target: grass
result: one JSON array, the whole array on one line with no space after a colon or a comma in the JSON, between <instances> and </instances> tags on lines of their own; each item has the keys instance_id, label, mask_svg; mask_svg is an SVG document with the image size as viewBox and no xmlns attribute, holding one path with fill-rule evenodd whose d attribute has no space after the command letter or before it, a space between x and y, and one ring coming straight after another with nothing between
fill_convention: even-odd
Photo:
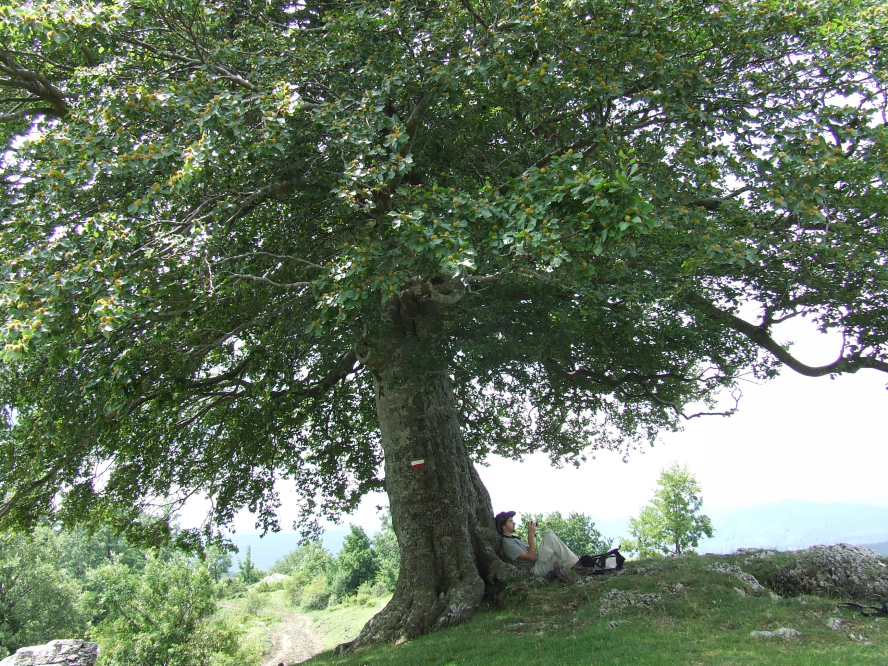
<instances>
[{"instance_id":1,"label":"grass","mask_svg":"<svg viewBox=\"0 0 888 666\"><path fill-rule=\"evenodd\" d=\"M371 598L371 604L366 606L352 605L339 605L323 610L307 611L288 602L283 589L271 592L257 593L243 597L224 600L218 604L218 614L240 625L245 640L257 642L265 648L270 644L269 634L276 624L280 623L286 614L293 613L308 616L312 622L312 629L320 640L325 650L331 650L340 643L353 639L368 620L382 609L392 595Z\"/></svg>"},{"instance_id":2,"label":"grass","mask_svg":"<svg viewBox=\"0 0 888 666\"><path fill-rule=\"evenodd\" d=\"M398 645L376 645L337 659L328 651L305 663L315 666L413 666L455 666L459 664L512 665L519 663L620 665L698 665L741 666L750 665L812 666L840 664L888 664L888 618L871 618L838 607L836 600L813 597L773 599L767 590L758 592L732 574L711 570L718 563L735 565L765 581L776 560L756 560L741 555L696 557L628 562L622 572L594 578L588 583L548 583L536 580L518 582L505 589L496 601L466 624ZM757 639L750 636L751 631L773 630L786 626L802 633L799 639ZM826 623L832 617L845 622L839 631L830 630ZM354 627L335 642L353 637L359 627Z\"/></svg>"},{"instance_id":3,"label":"grass","mask_svg":"<svg viewBox=\"0 0 888 666\"><path fill-rule=\"evenodd\" d=\"M318 611L308 611L303 613L312 619L312 628L321 640L325 650L331 650L337 645L355 638L365 623L382 609L392 596L390 595L378 599L372 606L338 606Z\"/></svg>"}]
</instances>

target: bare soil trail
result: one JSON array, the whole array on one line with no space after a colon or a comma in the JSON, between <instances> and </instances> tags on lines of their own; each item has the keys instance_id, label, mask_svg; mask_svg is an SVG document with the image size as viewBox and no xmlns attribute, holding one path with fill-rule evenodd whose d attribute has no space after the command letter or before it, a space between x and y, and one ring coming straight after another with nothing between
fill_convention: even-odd
<instances>
[{"instance_id":1,"label":"bare soil trail","mask_svg":"<svg viewBox=\"0 0 888 666\"><path fill-rule=\"evenodd\" d=\"M262 666L278 666L282 663L286 666L302 662L323 651L322 642L311 628L311 620L306 616L295 613L285 613L280 623L269 628L271 647L265 652Z\"/></svg>"}]
</instances>

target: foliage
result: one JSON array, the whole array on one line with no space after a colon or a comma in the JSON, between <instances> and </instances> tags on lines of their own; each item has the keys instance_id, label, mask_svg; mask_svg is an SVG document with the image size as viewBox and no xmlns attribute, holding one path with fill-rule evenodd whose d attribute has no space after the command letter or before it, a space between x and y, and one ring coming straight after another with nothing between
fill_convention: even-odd
<instances>
[{"instance_id":1,"label":"foliage","mask_svg":"<svg viewBox=\"0 0 888 666\"><path fill-rule=\"evenodd\" d=\"M211 545L206 550L204 556L210 574L214 581L219 582L221 578L226 577L232 565L232 558L230 552L217 545Z\"/></svg>"},{"instance_id":2,"label":"foliage","mask_svg":"<svg viewBox=\"0 0 888 666\"><path fill-rule=\"evenodd\" d=\"M372 548L371 541L362 527L355 525L351 525L349 534L345 536L343 545L336 558L334 571L330 583L330 590L334 598L338 600L355 594L361 585L373 581L379 569L378 561Z\"/></svg>"},{"instance_id":3,"label":"foliage","mask_svg":"<svg viewBox=\"0 0 888 666\"><path fill-rule=\"evenodd\" d=\"M0 656L15 652L20 647L45 643L58 637L84 637L90 615L79 602L82 590L79 581L64 568L66 554L61 547L65 541L75 541L60 538L60 534L45 526L40 526L31 537L7 532L0 534Z\"/></svg>"},{"instance_id":4,"label":"foliage","mask_svg":"<svg viewBox=\"0 0 888 666\"><path fill-rule=\"evenodd\" d=\"M43 514L115 524L150 542L172 537L161 523L140 527L132 518L156 497L182 501L197 489L213 498L213 521L226 524L240 507L254 508L265 527L276 525L276 479L293 478L306 514L336 517L382 484L380 439L368 359L379 359L388 333L400 321L423 363L451 375L467 447L476 458L544 450L556 461L577 461L596 448L627 450L681 424L689 404L715 414L743 376L770 379L781 363L810 376L888 368L888 231L881 220L888 205L886 104L888 17L883 0L696 2L456 2L141 0L126 2L9 2L0 13L0 64L5 88L21 93L0 99L6 175L0 197L0 406L0 520L29 527ZM776 324L798 315L845 340L840 359L823 367L807 367L772 338Z\"/></svg>"},{"instance_id":5,"label":"foliage","mask_svg":"<svg viewBox=\"0 0 888 666\"><path fill-rule=\"evenodd\" d=\"M149 555L142 571L134 571L117 559L90 572L89 577L94 591L87 598L85 602L104 611L105 617L92 632L93 638L99 642L103 663L112 666L176 666L211 666L236 663L248 656L240 653L237 628L209 620L215 609L213 578L205 565L180 553L175 553L165 557Z\"/></svg>"},{"instance_id":6,"label":"foliage","mask_svg":"<svg viewBox=\"0 0 888 666\"><path fill-rule=\"evenodd\" d=\"M301 606L307 610L321 610L327 607L332 595L326 578L318 576L311 581L303 590L300 600Z\"/></svg>"},{"instance_id":7,"label":"foliage","mask_svg":"<svg viewBox=\"0 0 888 666\"><path fill-rule=\"evenodd\" d=\"M540 514L523 514L522 525L516 532L523 540L527 540L526 524L530 521L537 521L538 535L542 536L547 531L552 530L578 557L587 554L598 554L608 551L613 540L605 537L596 529L591 518L585 514L572 512L565 519L559 511L548 515Z\"/></svg>"},{"instance_id":8,"label":"foliage","mask_svg":"<svg viewBox=\"0 0 888 666\"><path fill-rule=\"evenodd\" d=\"M386 590L390 591L394 590L398 578L400 567L400 553L397 538L392 525L390 509L386 508L385 512L380 515L380 530L373 535L372 542L372 551L376 559L378 569L376 575L376 584Z\"/></svg>"},{"instance_id":9,"label":"foliage","mask_svg":"<svg viewBox=\"0 0 888 666\"><path fill-rule=\"evenodd\" d=\"M256 567L251 558L251 550L250 546L247 546L244 560L239 562L238 576L245 585L251 585L259 581L262 577L262 572Z\"/></svg>"},{"instance_id":10,"label":"foliage","mask_svg":"<svg viewBox=\"0 0 888 666\"><path fill-rule=\"evenodd\" d=\"M253 615L260 615L267 604L265 595L256 590L251 590L246 593L244 608L247 613Z\"/></svg>"},{"instance_id":11,"label":"foliage","mask_svg":"<svg viewBox=\"0 0 888 666\"><path fill-rule=\"evenodd\" d=\"M280 573L290 576L306 575L310 579L322 575L326 576L331 570L333 566L333 557L324 549L321 541L313 541L290 552L275 562L269 569L269 573Z\"/></svg>"},{"instance_id":12,"label":"foliage","mask_svg":"<svg viewBox=\"0 0 888 666\"><path fill-rule=\"evenodd\" d=\"M643 508L637 518L629 518L629 528L632 542L627 543L627 548L636 551L642 557L648 557L659 553L677 555L697 546L699 541L704 535L711 538L713 534L711 520L700 512L702 506L701 487L686 466L682 467L674 462L671 467L661 470L657 489L651 502Z\"/></svg>"}]
</instances>

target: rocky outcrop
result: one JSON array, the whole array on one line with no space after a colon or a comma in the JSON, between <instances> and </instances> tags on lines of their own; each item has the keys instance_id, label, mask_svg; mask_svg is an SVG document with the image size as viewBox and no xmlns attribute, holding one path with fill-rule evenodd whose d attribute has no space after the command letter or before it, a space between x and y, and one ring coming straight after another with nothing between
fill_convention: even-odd
<instances>
[{"instance_id":1,"label":"rocky outcrop","mask_svg":"<svg viewBox=\"0 0 888 666\"><path fill-rule=\"evenodd\" d=\"M50 641L47 645L21 648L14 654L0 661L0 666L94 666L98 653L98 644L75 639Z\"/></svg>"},{"instance_id":2,"label":"rocky outcrop","mask_svg":"<svg viewBox=\"0 0 888 666\"><path fill-rule=\"evenodd\" d=\"M872 601L875 597L882 598L888 597L888 567L884 558L874 551L862 546L843 544L829 546L817 546L798 553L794 565L782 566L769 576L766 582L768 586L786 596L793 596L803 594Z\"/></svg>"}]
</instances>

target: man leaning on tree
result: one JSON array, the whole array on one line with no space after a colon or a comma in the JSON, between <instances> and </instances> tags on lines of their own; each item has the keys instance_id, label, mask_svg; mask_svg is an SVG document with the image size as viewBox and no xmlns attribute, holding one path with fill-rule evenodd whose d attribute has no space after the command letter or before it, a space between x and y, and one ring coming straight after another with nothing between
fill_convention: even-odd
<instances>
[{"instance_id":1,"label":"man leaning on tree","mask_svg":"<svg viewBox=\"0 0 888 666\"><path fill-rule=\"evenodd\" d=\"M516 525L514 519L515 511L497 513L495 520L497 531L501 536L503 551L508 561L538 577L565 578L568 574L567 569L574 569L581 573L586 573L586 569L579 563L579 559L561 539L551 530L547 531L537 545L536 540L537 524L532 520L527 523L528 542L526 543L515 535Z\"/></svg>"}]
</instances>

